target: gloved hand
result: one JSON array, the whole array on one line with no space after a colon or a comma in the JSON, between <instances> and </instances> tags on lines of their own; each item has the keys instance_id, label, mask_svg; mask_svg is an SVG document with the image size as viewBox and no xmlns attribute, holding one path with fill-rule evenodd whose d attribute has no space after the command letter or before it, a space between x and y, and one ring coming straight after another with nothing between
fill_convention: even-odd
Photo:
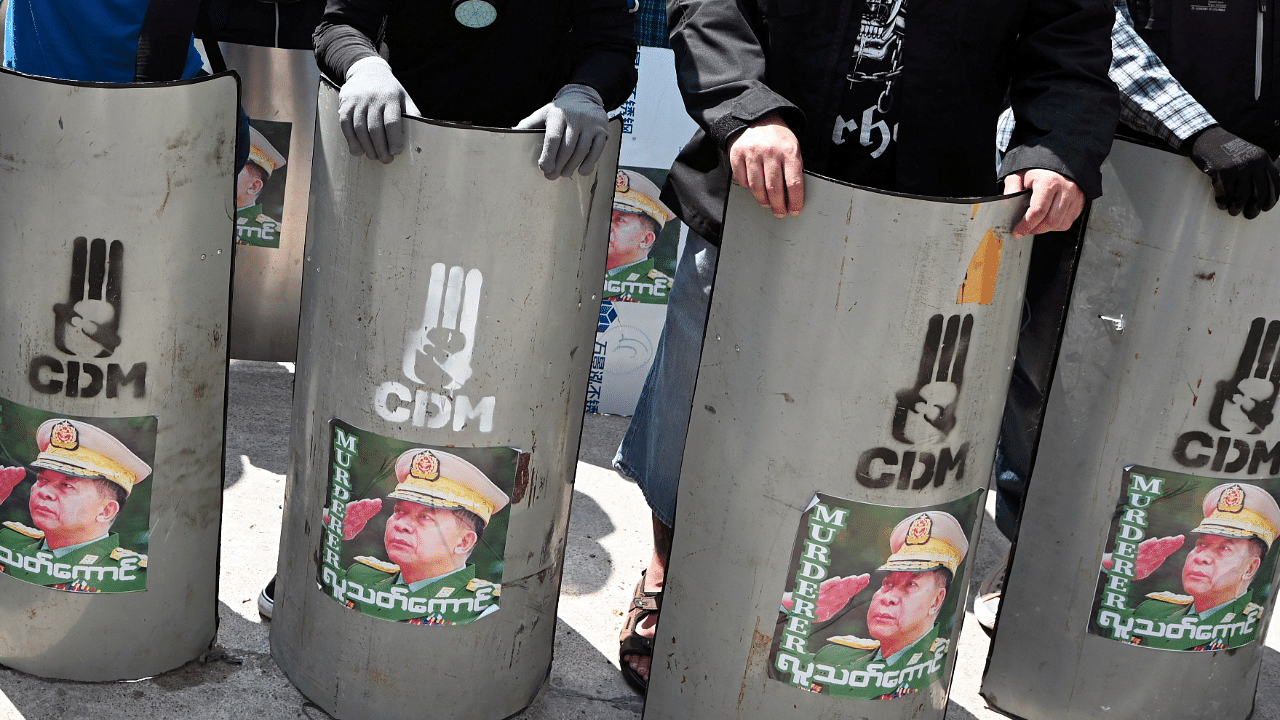
<instances>
[{"instance_id":1,"label":"gloved hand","mask_svg":"<svg viewBox=\"0 0 1280 720\"><path fill-rule=\"evenodd\" d=\"M563 87L552 101L518 123L515 129L546 129L544 144L538 165L548 180L570 176L575 169L582 175L590 174L603 151L607 136L607 118L602 99L594 89L584 85L570 84Z\"/></svg>"},{"instance_id":2,"label":"gloved hand","mask_svg":"<svg viewBox=\"0 0 1280 720\"><path fill-rule=\"evenodd\" d=\"M404 148L404 133L401 119L403 114L420 115L419 110L392 72L385 59L377 56L360 59L350 67L339 95L339 114L340 124L351 153L356 156L364 155L389 164Z\"/></svg>"},{"instance_id":3,"label":"gloved hand","mask_svg":"<svg viewBox=\"0 0 1280 720\"><path fill-rule=\"evenodd\" d=\"M1252 219L1275 206L1280 188L1280 172L1263 149L1238 137L1218 126L1212 126L1192 138L1189 155L1198 168L1211 178L1218 207L1226 210L1234 217L1243 211L1246 219Z\"/></svg>"}]
</instances>

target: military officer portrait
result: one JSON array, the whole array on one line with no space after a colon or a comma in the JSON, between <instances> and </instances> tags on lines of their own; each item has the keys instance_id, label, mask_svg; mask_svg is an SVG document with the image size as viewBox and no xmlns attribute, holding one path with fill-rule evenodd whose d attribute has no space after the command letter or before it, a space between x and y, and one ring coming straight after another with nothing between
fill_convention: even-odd
<instances>
[{"instance_id":1,"label":"military officer portrait","mask_svg":"<svg viewBox=\"0 0 1280 720\"><path fill-rule=\"evenodd\" d=\"M261 247L278 248L280 240L280 221L270 216L262 201L263 194L274 174L280 182L283 174L277 172L286 165L286 157L270 143L263 133L250 125L250 150L247 162L237 176L236 191L236 243ZM287 127L287 123L272 123Z\"/></svg>"},{"instance_id":2,"label":"military officer portrait","mask_svg":"<svg viewBox=\"0 0 1280 720\"><path fill-rule=\"evenodd\" d=\"M933 510L912 515L897 524L890 536L890 556L876 570L880 584L866 610L865 625L869 637L838 635L828 637L813 659L816 669L813 690L843 697L886 700L898 698L919 691L940 678L945 666L949 640L940 633L942 614L950 587L968 550L968 539L960 523L950 513ZM818 606L824 605L827 592L837 591L839 578L819 588Z\"/></svg>"},{"instance_id":3,"label":"military officer portrait","mask_svg":"<svg viewBox=\"0 0 1280 720\"><path fill-rule=\"evenodd\" d=\"M467 563L494 515L507 506L510 499L482 471L461 457L435 449L413 448L400 454L395 464L396 487L386 498L395 502L382 534L386 557L358 556L346 571L346 604L364 613L387 620L416 624L445 625L469 623L498 609L502 585L477 577L474 565ZM382 507L382 499L367 499L348 505L343 537L353 539Z\"/></svg>"},{"instance_id":4,"label":"military officer portrait","mask_svg":"<svg viewBox=\"0 0 1280 720\"><path fill-rule=\"evenodd\" d=\"M656 260L652 255L656 244L668 222L674 219L674 213L659 199L660 191L655 183L635 170L621 169L617 171L607 258L605 286L603 299L626 302L666 304L673 279L657 267Z\"/></svg>"},{"instance_id":5,"label":"military officer portrait","mask_svg":"<svg viewBox=\"0 0 1280 720\"><path fill-rule=\"evenodd\" d=\"M1190 532L1195 539L1181 567L1179 593L1171 589L1146 593L1131 610L1112 610L1106 626L1124 628L1122 633L1108 634L1133 644L1168 650L1207 651L1231 649L1253 642L1265 625L1263 618L1266 598L1255 595L1254 582L1264 568L1275 564L1268 554L1280 530L1280 507L1270 492L1248 483L1230 482L1213 487L1202 499L1203 519ZM1183 535L1147 538L1137 546L1133 581L1142 581L1160 570L1170 556L1182 549L1185 539ZM1104 570L1115 566L1109 554L1104 560Z\"/></svg>"},{"instance_id":6,"label":"military officer portrait","mask_svg":"<svg viewBox=\"0 0 1280 720\"><path fill-rule=\"evenodd\" d=\"M113 435L89 423L58 417L44 421L36 431L37 457L28 467L0 467L0 502L7 500L17 486L34 473L28 504L30 522L6 521L0 527L0 571L27 582L66 591L94 593L145 590L147 579L147 555L120 546L120 535L111 532L136 486L151 476L151 467Z\"/></svg>"}]
</instances>

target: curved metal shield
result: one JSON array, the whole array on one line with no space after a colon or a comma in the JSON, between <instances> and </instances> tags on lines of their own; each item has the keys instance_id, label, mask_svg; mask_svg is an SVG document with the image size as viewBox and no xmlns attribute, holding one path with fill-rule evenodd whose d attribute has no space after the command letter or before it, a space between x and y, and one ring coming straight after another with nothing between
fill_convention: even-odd
<instances>
[{"instance_id":1,"label":"curved metal shield","mask_svg":"<svg viewBox=\"0 0 1280 720\"><path fill-rule=\"evenodd\" d=\"M1280 379L1277 340L1280 336L1280 217L1270 212L1251 222L1216 209L1207 180L1182 156L1118 140L1103 171L1107 194L1093 205L1018 541L982 691L991 704L1014 716L1060 720L1108 717L1178 719L1205 718L1243 719L1251 715L1267 622L1274 605L1275 548L1264 529L1280 523L1274 502L1280 491L1280 426L1273 410ZM1261 555L1256 567L1216 565L1222 579L1235 572L1230 597L1220 595L1201 571L1205 545ZM1257 519L1256 541L1220 518L1247 516Z\"/></svg>"},{"instance_id":2,"label":"curved metal shield","mask_svg":"<svg viewBox=\"0 0 1280 720\"><path fill-rule=\"evenodd\" d=\"M214 638L221 502L237 86L234 75L144 86L73 83L32 77L0 72L0 312L0 460L0 564L0 663L35 675L80 680L113 680L151 676L176 667L204 653Z\"/></svg>"},{"instance_id":3,"label":"curved metal shield","mask_svg":"<svg viewBox=\"0 0 1280 720\"><path fill-rule=\"evenodd\" d=\"M254 129L253 141L266 144L249 159L272 157L274 150L284 162L260 179L262 186L239 186L237 202L237 235L230 351L234 358L293 362L296 356L302 265L310 187L313 133L319 72L312 50L294 50L227 43L220 43L227 65L243 77L243 106Z\"/></svg>"},{"instance_id":4,"label":"curved metal shield","mask_svg":"<svg viewBox=\"0 0 1280 720\"><path fill-rule=\"evenodd\" d=\"M272 654L298 689L337 718L419 718L428 706L432 718L506 718L530 704L548 680L569 504L596 327L620 132L617 122L595 174L549 182L535 166L543 134L409 120L407 149L389 165L351 156L336 119L337 91L327 83L321 88L291 455L272 634ZM407 525L430 520L448 551Z\"/></svg>"},{"instance_id":5,"label":"curved metal shield","mask_svg":"<svg viewBox=\"0 0 1280 720\"><path fill-rule=\"evenodd\" d=\"M1026 196L950 201L881 193L809 176L803 215L778 221L741 189L731 195L682 470L676 530L655 656L645 714L647 720L698 717L787 718L815 717L940 718L944 711L969 574L968 547L978 536L982 493L989 474L1015 344L1031 240L1013 240L1007 231L1026 208ZM928 577L933 620L916 625L912 635L881 632L874 607L890 579L914 574Z\"/></svg>"}]
</instances>

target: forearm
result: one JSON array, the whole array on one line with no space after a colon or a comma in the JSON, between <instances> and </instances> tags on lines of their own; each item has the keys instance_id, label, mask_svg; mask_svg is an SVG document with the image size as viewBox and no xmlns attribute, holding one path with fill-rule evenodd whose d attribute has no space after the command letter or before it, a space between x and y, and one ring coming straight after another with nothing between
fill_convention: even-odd
<instances>
[{"instance_id":1,"label":"forearm","mask_svg":"<svg viewBox=\"0 0 1280 720\"><path fill-rule=\"evenodd\" d=\"M320 69L333 80L340 83L345 81L347 72L354 63L364 58L379 55L374 42L385 15L386 7L385 0L328 0L323 18L314 35L315 56Z\"/></svg>"},{"instance_id":2,"label":"forearm","mask_svg":"<svg viewBox=\"0 0 1280 720\"><path fill-rule=\"evenodd\" d=\"M626 4L617 0L575 0L572 6L572 31L567 38L571 41L569 83L585 85L595 90L600 96L606 109L618 108L629 96L636 83L634 28L634 15L626 11Z\"/></svg>"}]
</instances>

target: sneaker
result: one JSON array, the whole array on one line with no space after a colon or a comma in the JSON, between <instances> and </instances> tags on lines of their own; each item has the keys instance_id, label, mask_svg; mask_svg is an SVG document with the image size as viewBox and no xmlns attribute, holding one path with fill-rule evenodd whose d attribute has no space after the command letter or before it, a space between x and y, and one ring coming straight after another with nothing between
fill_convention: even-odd
<instances>
[{"instance_id":1,"label":"sneaker","mask_svg":"<svg viewBox=\"0 0 1280 720\"><path fill-rule=\"evenodd\" d=\"M1005 582L1008 556L1004 561L995 566L978 587L978 592L973 604L973 613L978 623L989 633L993 631Z\"/></svg>"},{"instance_id":2,"label":"sneaker","mask_svg":"<svg viewBox=\"0 0 1280 720\"><path fill-rule=\"evenodd\" d=\"M273 577L261 591L257 600L257 604L260 615L265 619L269 621L272 617L274 602L274 593L276 581L276 577Z\"/></svg>"}]
</instances>

